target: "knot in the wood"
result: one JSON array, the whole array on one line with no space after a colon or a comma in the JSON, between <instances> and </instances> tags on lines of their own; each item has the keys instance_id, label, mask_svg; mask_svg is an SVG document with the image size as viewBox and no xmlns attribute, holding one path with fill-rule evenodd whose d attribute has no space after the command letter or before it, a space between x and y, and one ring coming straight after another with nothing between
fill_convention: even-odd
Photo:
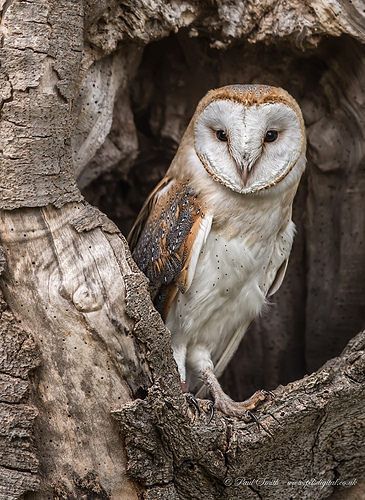
<instances>
[{"instance_id":1,"label":"knot in the wood","mask_svg":"<svg viewBox=\"0 0 365 500\"><path fill-rule=\"evenodd\" d=\"M103 297L99 290L94 283L90 282L87 284L83 283L75 291L72 296L72 300L77 310L84 312L91 312L99 310L102 308L104 301Z\"/></svg>"}]
</instances>

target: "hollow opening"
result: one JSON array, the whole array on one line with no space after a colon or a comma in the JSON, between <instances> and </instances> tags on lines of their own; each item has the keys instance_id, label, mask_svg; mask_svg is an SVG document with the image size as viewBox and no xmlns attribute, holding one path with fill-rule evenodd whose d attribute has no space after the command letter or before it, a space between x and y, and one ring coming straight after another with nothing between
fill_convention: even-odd
<instances>
[{"instance_id":1,"label":"hollow opening","mask_svg":"<svg viewBox=\"0 0 365 500\"><path fill-rule=\"evenodd\" d=\"M297 231L287 273L282 286L262 315L249 330L222 378L223 385L232 398L243 399L258 388L272 388L296 379L319 368L325 361L339 354L350 338L364 327L365 295L365 257L364 252L365 218L364 120L365 92L360 83L365 78L364 47L347 37L325 40L317 48L302 52L284 44L274 46L239 44L225 51L210 47L209 41L202 38L191 38L183 31L176 35L148 45L128 87L132 112L127 119L137 132L138 148L135 160L127 173L114 170L99 177L82 190L85 198L104 212L127 234L147 195L163 176L175 153L182 135L199 100L209 89L231 83L265 83L285 88L298 100L304 115L308 136L308 165L295 200L293 216Z\"/></svg>"}]
</instances>

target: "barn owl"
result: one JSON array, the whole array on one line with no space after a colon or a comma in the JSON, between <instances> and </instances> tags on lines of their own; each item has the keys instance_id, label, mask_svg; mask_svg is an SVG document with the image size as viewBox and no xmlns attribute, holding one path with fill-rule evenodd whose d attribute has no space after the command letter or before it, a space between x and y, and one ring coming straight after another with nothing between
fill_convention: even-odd
<instances>
[{"instance_id":1,"label":"barn owl","mask_svg":"<svg viewBox=\"0 0 365 500\"><path fill-rule=\"evenodd\" d=\"M258 391L246 401L236 402L223 392L218 379L235 352L250 323L257 317L270 296L276 292L283 281L296 227L291 220L293 199L306 163L306 142L303 118L298 104L284 89L264 85L231 85L209 91L199 103L168 171L145 203L128 237L135 261L149 279L151 295L172 336L172 349L183 387L195 393L202 384L210 391L216 408L229 416L246 417L268 395L263 391Z\"/></svg>"}]
</instances>

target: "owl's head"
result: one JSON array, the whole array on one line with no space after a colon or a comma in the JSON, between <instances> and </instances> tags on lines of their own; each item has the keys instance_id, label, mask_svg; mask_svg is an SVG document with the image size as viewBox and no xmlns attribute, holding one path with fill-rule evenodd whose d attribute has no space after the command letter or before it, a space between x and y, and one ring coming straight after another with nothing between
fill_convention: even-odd
<instances>
[{"instance_id":1,"label":"owl's head","mask_svg":"<svg viewBox=\"0 0 365 500\"><path fill-rule=\"evenodd\" d=\"M261 191L279 183L294 169L304 167L306 142L303 118L299 107L295 100L283 89L262 85L231 85L210 91L200 102L193 119L195 151L208 173L217 181L236 192L243 193L251 193Z\"/></svg>"}]
</instances>

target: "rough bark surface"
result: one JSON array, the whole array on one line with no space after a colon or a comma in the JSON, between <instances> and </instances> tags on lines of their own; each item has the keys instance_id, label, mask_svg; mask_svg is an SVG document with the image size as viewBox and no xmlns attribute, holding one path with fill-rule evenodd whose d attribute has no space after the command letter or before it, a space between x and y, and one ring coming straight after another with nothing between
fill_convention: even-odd
<instances>
[{"instance_id":1,"label":"rough bark surface","mask_svg":"<svg viewBox=\"0 0 365 500\"><path fill-rule=\"evenodd\" d=\"M365 331L353 339L340 357L330 361L316 373L275 391L276 401L264 405L257 414L263 428L258 428L255 423L248 424L216 414L211 422L207 423L209 417L203 413L197 417L185 412L181 399L176 397L175 387L168 386L165 382L155 383L144 400L137 401L114 413L125 433L130 475L146 486L145 498L196 498L215 499L220 498L241 499L271 498L316 499L327 498L339 485L352 485L365 473L365 422L363 417L365 409ZM308 487L306 481L317 481ZM149 338L148 344L157 342Z\"/></svg>"},{"instance_id":2,"label":"rough bark surface","mask_svg":"<svg viewBox=\"0 0 365 500\"><path fill-rule=\"evenodd\" d=\"M364 423L365 333L356 336L341 355L310 376L276 390L277 399L259 409L258 416L266 430L216 414L210 424L204 413L194 419L182 395L171 352L169 335L148 296L146 282L137 269L117 228L105 215L82 200L75 178L86 197L110 216L125 234L149 191L164 174L199 98L211 87L236 82L264 82L285 87L298 99L304 112L309 138L309 166L294 207L298 233L286 280L273 305L246 338L222 381L233 396L241 399L258 387L273 388L319 368L326 360L338 355L346 344L364 325L365 288L364 205L365 10L361 1L241 1L85 0L0 0L1 17L0 78L0 245L0 283L4 298L0 302L0 498L18 498L29 490L28 498L231 498L325 498L364 474ZM319 487L299 482L308 480L336 481ZM275 485L256 483L259 478L279 482Z\"/></svg>"},{"instance_id":3,"label":"rough bark surface","mask_svg":"<svg viewBox=\"0 0 365 500\"><path fill-rule=\"evenodd\" d=\"M5 298L17 318L21 318L23 327L30 331L40 347L42 360L34 380L33 397L39 412L35 428L42 480L41 491L50 496L59 495L71 498L98 492L106 497L134 498L133 489L125 478L125 459L122 440L110 415L111 409L130 399L132 388L135 392L141 384L145 386L148 372L142 373L143 359L138 359L131 334L132 324L124 309L125 281L131 273L125 257L125 244L112 223L84 204L68 204L60 211L54 208L28 209L2 213L0 235L6 260L2 283Z\"/></svg>"},{"instance_id":4,"label":"rough bark surface","mask_svg":"<svg viewBox=\"0 0 365 500\"><path fill-rule=\"evenodd\" d=\"M23 328L9 309L2 296L0 296L0 334L1 338L0 347L0 498L12 500L18 498L27 491L38 489L39 485L38 468L38 461L33 436L33 428L34 420L37 416L37 409L29 402L29 372L39 365L39 354L32 338ZM2 266L0 261L0 269L2 272Z\"/></svg>"},{"instance_id":5,"label":"rough bark surface","mask_svg":"<svg viewBox=\"0 0 365 500\"><path fill-rule=\"evenodd\" d=\"M0 233L2 264L1 288L11 312L1 309L1 388L4 393L1 403L1 436L0 451L2 472L0 498L17 498L26 491L36 490L38 498L136 498L136 488L126 476L124 445L110 411L121 403L130 400L132 391L149 376L130 335L131 323L124 311L124 277L129 273L124 254L127 248L114 224L96 209L83 202L75 180L71 140L80 111L73 103L91 57L86 53L82 61L83 37L83 2L63 1L36 1L30 2L2 2L2 25L1 72L10 90L3 99L1 112L0 205ZM40 365L32 379L32 391L28 389L27 375L39 357ZM35 407L27 403L27 394Z\"/></svg>"},{"instance_id":6,"label":"rough bark surface","mask_svg":"<svg viewBox=\"0 0 365 500\"><path fill-rule=\"evenodd\" d=\"M71 158L70 139L73 126L70 110L77 86L82 49L83 19L82 3L69 0L54 1L50 0L37 0L29 2L10 1L2 2L1 33L2 39L0 76L2 83L0 136L0 177L8 180L0 185L0 209L11 209L22 206L43 206L50 202L58 206L67 202L81 199L75 180ZM11 184L18 186L16 191L8 189Z\"/></svg>"}]
</instances>

